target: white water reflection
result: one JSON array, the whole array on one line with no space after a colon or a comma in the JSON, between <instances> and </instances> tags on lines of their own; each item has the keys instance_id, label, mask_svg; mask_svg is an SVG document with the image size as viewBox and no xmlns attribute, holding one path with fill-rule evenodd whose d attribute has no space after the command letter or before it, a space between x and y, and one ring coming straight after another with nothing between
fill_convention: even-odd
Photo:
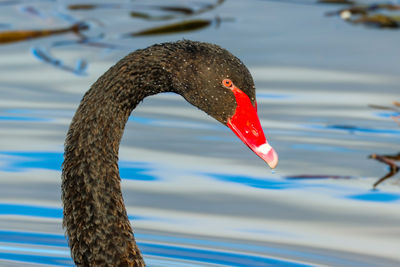
<instances>
[{"instance_id":1,"label":"white water reflection","mask_svg":"<svg viewBox=\"0 0 400 267\"><path fill-rule=\"evenodd\" d=\"M308 68L294 67L256 67L252 69L252 76L259 82L284 82L307 83L305 84L314 83L339 83L353 84L351 83L360 84L389 84L393 85L400 82L400 77L393 75L379 75L368 73L351 73L342 71L334 70L312 69Z\"/></svg>"}]
</instances>

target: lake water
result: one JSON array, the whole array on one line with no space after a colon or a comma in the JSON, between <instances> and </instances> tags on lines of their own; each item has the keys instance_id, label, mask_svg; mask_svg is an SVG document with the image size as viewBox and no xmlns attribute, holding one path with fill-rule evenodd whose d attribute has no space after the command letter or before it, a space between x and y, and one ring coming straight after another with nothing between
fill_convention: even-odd
<instances>
[{"instance_id":1,"label":"lake water","mask_svg":"<svg viewBox=\"0 0 400 267\"><path fill-rule=\"evenodd\" d=\"M400 100L400 35L398 31L373 29L360 25L351 25L336 17L327 17L323 14L343 6L316 4L312 1L249 1L229 0L213 10L186 19L200 18L215 21L216 15L223 19L221 24L191 32L166 35L126 38L124 34L183 20L149 21L128 16L130 9L147 11L155 15L166 14L148 7L152 5L201 6L197 1L129 1L119 3L124 6L72 11L65 8L70 1L21 1L0 1L0 31L65 27L78 20L90 21L92 28L88 34L108 47L100 47L73 43L78 38L72 33L0 46L0 266L73 266L62 226L62 209L60 197L61 171L64 138L72 117L84 93L101 74L130 51L160 42L178 40L183 38L217 43L239 57L249 67L256 84L259 116L267 137L280 156L279 167L273 172L225 127L173 94L163 94L148 98L133 112L127 125L120 149L120 166L124 199L146 262L152 266L400 266L400 190L398 178L391 178L372 191L372 184L389 170L386 166L367 157L371 154L395 154L399 153L400 127L389 116L398 114L389 110L372 109L369 104L390 106L392 101ZM44 51L59 60L57 67L39 60L37 55ZM88 62L86 71L82 62Z\"/></svg>"}]
</instances>

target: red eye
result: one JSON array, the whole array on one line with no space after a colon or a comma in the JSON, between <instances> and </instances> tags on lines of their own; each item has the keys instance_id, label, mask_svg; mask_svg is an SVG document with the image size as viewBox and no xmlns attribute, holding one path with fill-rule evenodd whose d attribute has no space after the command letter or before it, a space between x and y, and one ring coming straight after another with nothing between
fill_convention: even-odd
<instances>
[{"instance_id":1,"label":"red eye","mask_svg":"<svg viewBox=\"0 0 400 267\"><path fill-rule=\"evenodd\" d=\"M229 79L224 79L222 82L225 87L231 88L233 85L232 81Z\"/></svg>"}]
</instances>

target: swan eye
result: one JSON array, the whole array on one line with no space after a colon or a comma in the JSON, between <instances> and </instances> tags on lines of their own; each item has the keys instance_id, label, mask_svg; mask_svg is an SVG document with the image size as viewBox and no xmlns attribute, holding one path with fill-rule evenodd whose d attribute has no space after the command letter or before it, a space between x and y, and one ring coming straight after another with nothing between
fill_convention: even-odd
<instances>
[{"instance_id":1,"label":"swan eye","mask_svg":"<svg viewBox=\"0 0 400 267\"><path fill-rule=\"evenodd\" d=\"M224 79L222 82L223 86L227 87L228 88L232 88L233 86L233 84L231 80L229 79Z\"/></svg>"}]
</instances>

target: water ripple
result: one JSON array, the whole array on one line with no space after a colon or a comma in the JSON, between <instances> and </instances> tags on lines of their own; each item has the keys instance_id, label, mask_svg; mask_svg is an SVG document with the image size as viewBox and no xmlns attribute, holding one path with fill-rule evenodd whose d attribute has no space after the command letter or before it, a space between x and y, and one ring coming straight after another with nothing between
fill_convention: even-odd
<instances>
[{"instance_id":1,"label":"water ripple","mask_svg":"<svg viewBox=\"0 0 400 267\"><path fill-rule=\"evenodd\" d=\"M61 167L63 160L63 153L59 152L19 151L0 151L0 155L6 156L0 160L4 161L0 167L0 171L13 172L19 172L26 171L30 169L43 169L61 171ZM147 173L153 169L147 162L125 161L119 161L120 176L124 179L146 181L153 181L158 180L158 178Z\"/></svg>"},{"instance_id":2,"label":"water ripple","mask_svg":"<svg viewBox=\"0 0 400 267\"><path fill-rule=\"evenodd\" d=\"M176 245L145 242L137 242L141 248L145 257L149 257L151 262L151 256L174 260L184 260L199 264L207 264L242 267L243 266L265 266L269 265L280 266L311 266L305 264L292 261L269 257L246 253L231 252L201 248L187 247ZM27 248L27 249L10 245L6 245L0 246L0 250L9 252L0 252L0 259L22 262L30 262L44 264L51 264L57 266L73 266L72 260L68 257L60 257L53 256L55 253L64 254L67 249L67 243L65 237L61 235L42 233L18 232L0 230L0 239L2 243L40 245L47 245L44 249ZM23 252L33 253L37 252L49 254L53 255L41 255L23 254ZM65 247L65 251L51 248L52 246L57 247ZM140 240L143 237L139 235ZM196 242L196 240L191 241Z\"/></svg>"},{"instance_id":3,"label":"water ripple","mask_svg":"<svg viewBox=\"0 0 400 267\"><path fill-rule=\"evenodd\" d=\"M268 179L259 179L246 176L231 175L217 174L208 174L212 177L220 181L227 182L236 183L256 188L265 189L283 189L298 188L298 184L295 183L282 180Z\"/></svg>"},{"instance_id":4,"label":"water ripple","mask_svg":"<svg viewBox=\"0 0 400 267\"><path fill-rule=\"evenodd\" d=\"M396 129L389 129L369 128L350 125L308 125L310 126L305 126L307 127L315 129L325 129L334 130L345 131L351 134L358 133L364 133L383 134L396 135L400 135L400 130Z\"/></svg>"},{"instance_id":5,"label":"water ripple","mask_svg":"<svg viewBox=\"0 0 400 267\"><path fill-rule=\"evenodd\" d=\"M63 219L63 212L61 208L52 207L44 206L30 205L22 204L4 203L0 203L0 215L7 215L28 216L48 218ZM134 215L127 215L130 220L136 219L134 220L155 220L155 218L146 217Z\"/></svg>"},{"instance_id":6,"label":"water ripple","mask_svg":"<svg viewBox=\"0 0 400 267\"><path fill-rule=\"evenodd\" d=\"M370 191L372 192L357 194L347 196L347 198L357 200L371 202L395 202L399 200L400 200L400 194L390 193L385 192L385 193Z\"/></svg>"}]
</instances>

